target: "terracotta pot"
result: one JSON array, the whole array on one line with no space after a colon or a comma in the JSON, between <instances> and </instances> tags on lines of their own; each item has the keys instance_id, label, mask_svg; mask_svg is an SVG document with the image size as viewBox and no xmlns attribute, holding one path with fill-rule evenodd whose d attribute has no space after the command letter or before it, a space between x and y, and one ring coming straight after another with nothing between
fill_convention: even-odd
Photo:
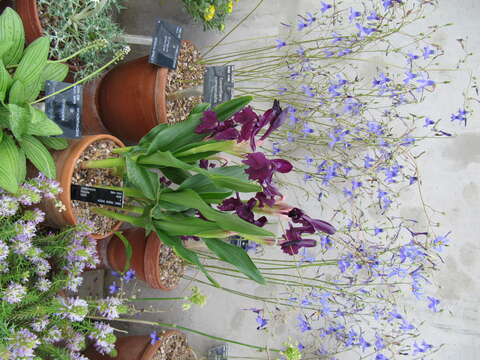
<instances>
[{"instance_id":1,"label":"terracotta pot","mask_svg":"<svg viewBox=\"0 0 480 360\"><path fill-rule=\"evenodd\" d=\"M67 149L60 151L56 151L52 153L55 160L57 171L57 178L63 191L57 198L65 205L65 211L59 212L55 206L55 202L50 199L43 200L40 206L47 213L47 222L50 226L61 228L68 225L73 225L77 224L77 220L74 214L71 199L71 184L75 166L78 159L88 146L99 140L111 140L121 147L125 145L118 139L109 135L96 135L94 136L87 136L77 140L71 140L70 145ZM97 239L102 239L109 236L120 228L121 222L117 223L109 234L103 235L96 234L93 237Z\"/></svg>"},{"instance_id":2,"label":"terracotta pot","mask_svg":"<svg viewBox=\"0 0 480 360\"><path fill-rule=\"evenodd\" d=\"M91 360L109 360L113 359L118 360L151 360L167 338L177 334L183 334L176 330L170 330L160 335L160 340L153 345L150 343L151 339L149 336L130 336L119 338L115 345L118 355L113 358L109 356L100 354L90 347L85 351L85 355Z\"/></svg>"},{"instance_id":3,"label":"terracotta pot","mask_svg":"<svg viewBox=\"0 0 480 360\"><path fill-rule=\"evenodd\" d=\"M134 228L123 231L123 235L127 238L132 248L132 255L130 264L132 269L134 269L137 277L145 282L152 288L168 291L176 288L177 284L167 285L161 280L159 267L160 253L161 248L165 246L158 237L156 233L152 232L147 238L145 235L145 230L141 228ZM97 248L103 263L100 267L109 268L119 272L124 271L127 259L125 248L123 242L117 236L113 235L110 239L99 242Z\"/></svg>"},{"instance_id":4,"label":"terracotta pot","mask_svg":"<svg viewBox=\"0 0 480 360\"><path fill-rule=\"evenodd\" d=\"M99 90L101 82L102 82L103 76L97 78L84 84L83 93L82 124L82 134L85 135L108 134L110 133L104 126L99 113Z\"/></svg>"},{"instance_id":5,"label":"terracotta pot","mask_svg":"<svg viewBox=\"0 0 480 360\"><path fill-rule=\"evenodd\" d=\"M104 125L111 133L126 142L131 143L136 143L155 126L166 121L166 104L165 91L168 72L167 68L154 66L148 62L148 56L118 65L106 74L100 86L99 103L100 114Z\"/></svg>"}]
</instances>

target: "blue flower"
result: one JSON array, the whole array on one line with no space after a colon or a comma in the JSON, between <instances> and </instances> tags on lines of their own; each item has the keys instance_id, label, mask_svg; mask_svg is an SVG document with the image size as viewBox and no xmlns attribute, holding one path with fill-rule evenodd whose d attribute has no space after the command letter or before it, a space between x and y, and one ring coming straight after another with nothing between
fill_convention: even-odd
<instances>
[{"instance_id":1,"label":"blue flower","mask_svg":"<svg viewBox=\"0 0 480 360\"><path fill-rule=\"evenodd\" d=\"M410 331L415 329L415 326L414 326L406 321L407 320L403 320L402 324L400 326L400 330L405 331L405 332Z\"/></svg>"},{"instance_id":2,"label":"blue flower","mask_svg":"<svg viewBox=\"0 0 480 360\"><path fill-rule=\"evenodd\" d=\"M362 348L362 352L364 352L366 348L371 347L371 344L364 339L363 336L360 336L358 345Z\"/></svg>"},{"instance_id":3,"label":"blue flower","mask_svg":"<svg viewBox=\"0 0 480 360\"><path fill-rule=\"evenodd\" d=\"M408 62L411 66L412 65L413 61L419 59L419 55L414 54L412 53L408 53L407 56L407 64Z\"/></svg>"},{"instance_id":4,"label":"blue flower","mask_svg":"<svg viewBox=\"0 0 480 360\"><path fill-rule=\"evenodd\" d=\"M440 300L433 297L428 296L427 298L429 302L428 307L430 309L434 312L439 312L440 310L436 307L440 304Z\"/></svg>"},{"instance_id":5,"label":"blue flower","mask_svg":"<svg viewBox=\"0 0 480 360\"><path fill-rule=\"evenodd\" d=\"M416 88L418 92L419 91L424 90L426 87L431 86L435 86L435 81L434 81L430 79L418 79L415 81L419 84L418 85Z\"/></svg>"},{"instance_id":6,"label":"blue flower","mask_svg":"<svg viewBox=\"0 0 480 360\"><path fill-rule=\"evenodd\" d=\"M272 145L272 154L275 155L276 155L281 152L281 148L279 147L279 143L274 142Z\"/></svg>"},{"instance_id":7,"label":"blue flower","mask_svg":"<svg viewBox=\"0 0 480 360\"><path fill-rule=\"evenodd\" d=\"M131 269L127 271L123 277L123 278L127 283L135 278L135 270Z\"/></svg>"},{"instance_id":8,"label":"blue flower","mask_svg":"<svg viewBox=\"0 0 480 360\"><path fill-rule=\"evenodd\" d=\"M322 3L321 1L322 6L320 10L323 14L324 13L330 9L331 7L332 9L332 5L329 4L322 1Z\"/></svg>"},{"instance_id":9,"label":"blue flower","mask_svg":"<svg viewBox=\"0 0 480 360\"><path fill-rule=\"evenodd\" d=\"M418 353L424 353L433 348L433 346L429 344L424 341L423 341L421 346L419 346L415 341L414 345L414 349L413 353L414 355Z\"/></svg>"},{"instance_id":10,"label":"blue flower","mask_svg":"<svg viewBox=\"0 0 480 360\"><path fill-rule=\"evenodd\" d=\"M265 318L263 318L258 312L256 319L257 325L257 330L261 330L266 328L267 325L269 320Z\"/></svg>"},{"instance_id":11,"label":"blue flower","mask_svg":"<svg viewBox=\"0 0 480 360\"><path fill-rule=\"evenodd\" d=\"M371 11L369 16L366 18L369 20L373 20L371 21L375 20L377 21L381 19L375 11Z\"/></svg>"},{"instance_id":12,"label":"blue flower","mask_svg":"<svg viewBox=\"0 0 480 360\"><path fill-rule=\"evenodd\" d=\"M302 84L301 89L304 93L306 96L311 97L315 97L315 94L312 92L313 88L309 86L305 85L303 85Z\"/></svg>"},{"instance_id":13,"label":"blue flower","mask_svg":"<svg viewBox=\"0 0 480 360\"><path fill-rule=\"evenodd\" d=\"M333 244L331 238L327 235L322 237L320 243L322 248L326 250L327 250L332 247Z\"/></svg>"},{"instance_id":14,"label":"blue flower","mask_svg":"<svg viewBox=\"0 0 480 360\"><path fill-rule=\"evenodd\" d=\"M300 313L297 317L298 322L298 326L300 330L302 333L308 331L309 331L312 329L308 322L306 320L305 316L304 316L301 314Z\"/></svg>"},{"instance_id":15,"label":"blue flower","mask_svg":"<svg viewBox=\"0 0 480 360\"><path fill-rule=\"evenodd\" d=\"M303 132L305 137L306 136L309 134L315 133L314 132L314 130L309 126L307 122L305 122L304 125L302 132Z\"/></svg>"},{"instance_id":16,"label":"blue flower","mask_svg":"<svg viewBox=\"0 0 480 360\"><path fill-rule=\"evenodd\" d=\"M151 334L150 332L150 338L151 338L150 342L153 346L158 340L159 342L160 338L154 330Z\"/></svg>"},{"instance_id":17,"label":"blue flower","mask_svg":"<svg viewBox=\"0 0 480 360\"><path fill-rule=\"evenodd\" d=\"M286 46L287 45L286 42L279 39L274 40L277 42L276 48L279 49Z\"/></svg>"},{"instance_id":18,"label":"blue flower","mask_svg":"<svg viewBox=\"0 0 480 360\"><path fill-rule=\"evenodd\" d=\"M459 110L456 114L452 114L451 117L451 121L455 121L464 122L466 127L467 119L466 115L469 113L467 111L463 109L459 109Z\"/></svg>"},{"instance_id":19,"label":"blue flower","mask_svg":"<svg viewBox=\"0 0 480 360\"><path fill-rule=\"evenodd\" d=\"M300 31L309 26L308 25L306 22L305 22L301 20L298 20L297 29Z\"/></svg>"},{"instance_id":20,"label":"blue flower","mask_svg":"<svg viewBox=\"0 0 480 360\"><path fill-rule=\"evenodd\" d=\"M374 234L375 236L379 234L384 232L385 231L381 228L375 227L374 230Z\"/></svg>"},{"instance_id":21,"label":"blue flower","mask_svg":"<svg viewBox=\"0 0 480 360\"><path fill-rule=\"evenodd\" d=\"M358 34L360 37L367 36L371 34L377 30L374 28L369 28L365 27L362 25L358 23L356 23L356 26L359 31L359 34Z\"/></svg>"},{"instance_id":22,"label":"blue flower","mask_svg":"<svg viewBox=\"0 0 480 360\"><path fill-rule=\"evenodd\" d=\"M410 82L411 81L415 79L418 75L413 73L409 71L406 71L405 74L407 77L403 80L404 84L409 84Z\"/></svg>"},{"instance_id":23,"label":"blue flower","mask_svg":"<svg viewBox=\"0 0 480 360\"><path fill-rule=\"evenodd\" d=\"M354 19L361 16L361 12L357 11L356 11L352 8L350 8L349 19L350 23L352 23Z\"/></svg>"},{"instance_id":24,"label":"blue flower","mask_svg":"<svg viewBox=\"0 0 480 360\"><path fill-rule=\"evenodd\" d=\"M371 168L373 165L372 164L375 160L368 155L367 154L364 158L364 168Z\"/></svg>"},{"instance_id":25,"label":"blue flower","mask_svg":"<svg viewBox=\"0 0 480 360\"><path fill-rule=\"evenodd\" d=\"M383 341L383 338L377 334L375 335L376 339L375 344L375 348L378 352L379 351L385 348L385 345Z\"/></svg>"},{"instance_id":26,"label":"blue flower","mask_svg":"<svg viewBox=\"0 0 480 360\"><path fill-rule=\"evenodd\" d=\"M427 45L427 46L423 48L423 54L422 52L423 57L425 60L429 58L430 56L435 54L435 50Z\"/></svg>"},{"instance_id":27,"label":"blue flower","mask_svg":"<svg viewBox=\"0 0 480 360\"><path fill-rule=\"evenodd\" d=\"M278 89L278 94L281 95L285 94L285 93L288 89L284 87L282 87Z\"/></svg>"},{"instance_id":28,"label":"blue flower","mask_svg":"<svg viewBox=\"0 0 480 360\"><path fill-rule=\"evenodd\" d=\"M382 354L377 354L375 358L375 360L389 360L387 357Z\"/></svg>"},{"instance_id":29,"label":"blue flower","mask_svg":"<svg viewBox=\"0 0 480 360\"><path fill-rule=\"evenodd\" d=\"M413 145L415 141L415 138L411 137L406 137L401 141L403 142L399 145L406 146Z\"/></svg>"},{"instance_id":30,"label":"blue flower","mask_svg":"<svg viewBox=\"0 0 480 360\"><path fill-rule=\"evenodd\" d=\"M427 116L425 119L424 126L422 127L427 127L431 125L435 124L435 122L429 118Z\"/></svg>"},{"instance_id":31,"label":"blue flower","mask_svg":"<svg viewBox=\"0 0 480 360\"><path fill-rule=\"evenodd\" d=\"M451 232L449 232L444 235L436 237L433 241L434 248L437 252L441 252L446 245L450 242L450 239L447 238Z\"/></svg>"},{"instance_id":32,"label":"blue flower","mask_svg":"<svg viewBox=\"0 0 480 360\"><path fill-rule=\"evenodd\" d=\"M119 290L119 287L117 286L115 280L109 287L109 293L113 295L114 294Z\"/></svg>"}]
</instances>

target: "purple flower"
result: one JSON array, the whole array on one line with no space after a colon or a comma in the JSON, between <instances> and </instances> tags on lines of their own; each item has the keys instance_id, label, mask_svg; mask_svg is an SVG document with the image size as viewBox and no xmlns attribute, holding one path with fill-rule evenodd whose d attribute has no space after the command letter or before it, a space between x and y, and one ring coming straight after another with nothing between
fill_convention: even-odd
<instances>
[{"instance_id":1,"label":"purple flower","mask_svg":"<svg viewBox=\"0 0 480 360\"><path fill-rule=\"evenodd\" d=\"M436 307L440 304L440 300L433 297L427 296L428 302L429 300L428 308L430 309L434 312L439 312L440 310Z\"/></svg>"},{"instance_id":2,"label":"purple flower","mask_svg":"<svg viewBox=\"0 0 480 360\"><path fill-rule=\"evenodd\" d=\"M435 54L435 50L427 45L427 46L423 48L423 54L422 52L423 57L425 60L429 58L430 56Z\"/></svg>"},{"instance_id":3,"label":"purple flower","mask_svg":"<svg viewBox=\"0 0 480 360\"><path fill-rule=\"evenodd\" d=\"M349 13L349 19L350 23L352 23L354 19L361 16L361 12L357 11L356 11L352 8L350 8Z\"/></svg>"},{"instance_id":4,"label":"purple flower","mask_svg":"<svg viewBox=\"0 0 480 360\"><path fill-rule=\"evenodd\" d=\"M305 85L302 85L301 88L302 92L303 91L306 96L311 97L315 97L315 94L312 92L313 88L309 86Z\"/></svg>"},{"instance_id":5,"label":"purple flower","mask_svg":"<svg viewBox=\"0 0 480 360\"><path fill-rule=\"evenodd\" d=\"M433 346L429 344L424 341L423 341L421 346L419 346L415 341L414 345L414 349L413 353L414 355L418 353L424 353L433 348Z\"/></svg>"},{"instance_id":6,"label":"purple flower","mask_svg":"<svg viewBox=\"0 0 480 360\"><path fill-rule=\"evenodd\" d=\"M428 79L417 79L416 82L418 83L417 90L418 91L424 90L426 87L431 86L435 86L435 81Z\"/></svg>"},{"instance_id":7,"label":"purple flower","mask_svg":"<svg viewBox=\"0 0 480 360\"><path fill-rule=\"evenodd\" d=\"M437 252L441 252L446 245L450 242L450 239L447 238L451 232L449 232L444 235L436 237L433 241L434 248Z\"/></svg>"},{"instance_id":8,"label":"purple flower","mask_svg":"<svg viewBox=\"0 0 480 360\"><path fill-rule=\"evenodd\" d=\"M316 246L316 241L312 239L302 239L301 234L303 233L302 228L293 228L290 224L290 228L286 230L285 234L283 236L285 240L281 242L280 246L281 246L282 251L290 255L298 254L300 248L305 247L312 247Z\"/></svg>"},{"instance_id":9,"label":"purple flower","mask_svg":"<svg viewBox=\"0 0 480 360\"><path fill-rule=\"evenodd\" d=\"M365 27L362 25L358 23L356 23L356 26L359 31L359 36L364 37L362 36L367 36L371 34L377 30L374 28L369 28Z\"/></svg>"},{"instance_id":10,"label":"purple flower","mask_svg":"<svg viewBox=\"0 0 480 360\"><path fill-rule=\"evenodd\" d=\"M435 122L429 118L427 116L425 119L424 126L422 127L427 127L431 125L435 124Z\"/></svg>"},{"instance_id":11,"label":"purple flower","mask_svg":"<svg viewBox=\"0 0 480 360\"><path fill-rule=\"evenodd\" d=\"M387 357L382 354L377 354L375 358L375 360L389 360Z\"/></svg>"},{"instance_id":12,"label":"purple flower","mask_svg":"<svg viewBox=\"0 0 480 360\"><path fill-rule=\"evenodd\" d=\"M266 328L267 325L269 320L265 318L263 318L259 312L256 318L256 320L258 327L257 325L257 330L261 330Z\"/></svg>"},{"instance_id":13,"label":"purple flower","mask_svg":"<svg viewBox=\"0 0 480 360\"><path fill-rule=\"evenodd\" d=\"M118 292L119 288L116 283L115 280L109 287L109 293L113 295L114 294L117 292Z\"/></svg>"},{"instance_id":14,"label":"purple flower","mask_svg":"<svg viewBox=\"0 0 480 360\"><path fill-rule=\"evenodd\" d=\"M409 71L407 71L405 72L406 78L403 80L404 84L408 84L416 78L418 77L418 75L413 73Z\"/></svg>"},{"instance_id":15,"label":"purple flower","mask_svg":"<svg viewBox=\"0 0 480 360\"><path fill-rule=\"evenodd\" d=\"M313 234L314 232L319 231L332 235L337 231L332 225L325 221L317 219L313 219L308 216L301 210L297 208L293 208L293 209L289 211L287 215L291 218L294 223L301 223L304 228L304 232Z\"/></svg>"},{"instance_id":16,"label":"purple flower","mask_svg":"<svg viewBox=\"0 0 480 360\"><path fill-rule=\"evenodd\" d=\"M325 13L327 11L331 8L332 8L332 5L329 4L322 1L321 3L322 7L320 9L321 13Z\"/></svg>"},{"instance_id":17,"label":"purple flower","mask_svg":"<svg viewBox=\"0 0 480 360\"><path fill-rule=\"evenodd\" d=\"M160 340L160 338L154 330L151 334L150 332L150 344L154 345L156 342Z\"/></svg>"},{"instance_id":18,"label":"purple flower","mask_svg":"<svg viewBox=\"0 0 480 360\"><path fill-rule=\"evenodd\" d=\"M267 159L265 155L259 151L255 153L250 153L247 155L247 159L242 161L242 162L250 167L244 171L249 175L249 179L253 180L257 180L261 183L270 182L275 171L282 173L287 173L291 171L293 167L289 161L282 159L277 159L271 160Z\"/></svg>"},{"instance_id":19,"label":"purple flower","mask_svg":"<svg viewBox=\"0 0 480 360\"><path fill-rule=\"evenodd\" d=\"M377 21L381 19L375 11L371 11L369 16L367 18L368 20L372 20L373 22L373 20Z\"/></svg>"},{"instance_id":20,"label":"purple flower","mask_svg":"<svg viewBox=\"0 0 480 360\"><path fill-rule=\"evenodd\" d=\"M279 49L286 46L287 45L286 42L278 39L274 40L277 42L276 48Z\"/></svg>"},{"instance_id":21,"label":"purple flower","mask_svg":"<svg viewBox=\"0 0 480 360\"><path fill-rule=\"evenodd\" d=\"M10 283L8 287L3 291L3 294L2 299L6 302L10 304L16 304L21 302L26 294L27 290L23 285L15 283Z\"/></svg>"},{"instance_id":22,"label":"purple flower","mask_svg":"<svg viewBox=\"0 0 480 360\"><path fill-rule=\"evenodd\" d=\"M456 114L452 114L451 117L451 121L455 121L464 122L466 127L467 121L467 117L465 116L469 113L465 110L459 109L459 110Z\"/></svg>"},{"instance_id":23,"label":"purple flower","mask_svg":"<svg viewBox=\"0 0 480 360\"><path fill-rule=\"evenodd\" d=\"M135 270L131 269L129 269L125 274L123 277L123 278L127 283L135 278Z\"/></svg>"},{"instance_id":24,"label":"purple flower","mask_svg":"<svg viewBox=\"0 0 480 360\"><path fill-rule=\"evenodd\" d=\"M371 344L364 339L363 336L360 336L358 345L362 348L362 352L364 352L366 348L371 347Z\"/></svg>"},{"instance_id":25,"label":"purple flower","mask_svg":"<svg viewBox=\"0 0 480 360\"><path fill-rule=\"evenodd\" d=\"M375 236L379 234L384 232L385 231L381 228L375 227L374 230L374 234Z\"/></svg>"},{"instance_id":26,"label":"purple flower","mask_svg":"<svg viewBox=\"0 0 480 360\"><path fill-rule=\"evenodd\" d=\"M364 158L364 168L368 168L372 167L372 164L375 160L368 155L367 154Z\"/></svg>"},{"instance_id":27,"label":"purple flower","mask_svg":"<svg viewBox=\"0 0 480 360\"><path fill-rule=\"evenodd\" d=\"M300 330L302 333L308 331L312 330L312 329L310 325L306 320L305 316L301 314L300 313L297 317L298 322L298 326Z\"/></svg>"},{"instance_id":28,"label":"purple flower","mask_svg":"<svg viewBox=\"0 0 480 360\"><path fill-rule=\"evenodd\" d=\"M375 346L375 350L378 351L379 351L385 348L385 345L383 341L383 338L377 334L374 336L376 337Z\"/></svg>"}]
</instances>

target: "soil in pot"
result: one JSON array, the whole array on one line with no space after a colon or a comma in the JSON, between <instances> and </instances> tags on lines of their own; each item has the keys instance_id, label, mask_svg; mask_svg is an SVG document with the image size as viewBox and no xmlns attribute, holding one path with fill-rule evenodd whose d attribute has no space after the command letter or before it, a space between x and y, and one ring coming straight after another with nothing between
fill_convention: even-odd
<instances>
[{"instance_id":1,"label":"soil in pot","mask_svg":"<svg viewBox=\"0 0 480 360\"><path fill-rule=\"evenodd\" d=\"M184 263L181 258L177 256L171 248L167 246L162 244L160 248L159 261L159 265L160 281L168 288L173 288L177 285L184 274L185 268Z\"/></svg>"},{"instance_id":2,"label":"soil in pot","mask_svg":"<svg viewBox=\"0 0 480 360\"><path fill-rule=\"evenodd\" d=\"M118 156L111 151L119 146L110 140L99 140L89 145L78 159L75 166L72 179L72 184L88 186L122 186L122 181L120 177L114 175L110 169L90 169L82 168L83 163L90 160L99 160ZM108 234L118 221L94 213L93 208L101 208L112 209L108 206L73 200L72 201L72 207L75 216L80 219L87 219L93 222L94 226L94 232L100 235L104 235Z\"/></svg>"},{"instance_id":3,"label":"soil in pot","mask_svg":"<svg viewBox=\"0 0 480 360\"><path fill-rule=\"evenodd\" d=\"M166 338L156 352L152 358L152 360L197 360L193 352L187 343L186 336L180 333L176 333Z\"/></svg>"},{"instance_id":4,"label":"soil in pot","mask_svg":"<svg viewBox=\"0 0 480 360\"><path fill-rule=\"evenodd\" d=\"M182 121L186 119L188 115L194 107L202 102L202 96L181 97L174 99L168 99L168 95L178 91L198 86L202 87L205 69L204 65L195 63L200 59L200 53L192 43L188 41L182 41L182 43L178 58L177 67L175 71L169 71L168 74L166 87L167 103L166 101L167 121L170 123Z\"/></svg>"}]
</instances>

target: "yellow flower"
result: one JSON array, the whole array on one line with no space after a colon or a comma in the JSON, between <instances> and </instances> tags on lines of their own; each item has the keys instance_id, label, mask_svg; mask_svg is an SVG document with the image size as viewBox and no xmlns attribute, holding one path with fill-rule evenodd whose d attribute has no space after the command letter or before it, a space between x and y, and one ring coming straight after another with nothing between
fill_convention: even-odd
<instances>
[{"instance_id":1,"label":"yellow flower","mask_svg":"<svg viewBox=\"0 0 480 360\"><path fill-rule=\"evenodd\" d=\"M210 5L206 10L204 14L204 19L207 21L211 21L215 15L215 7L214 5Z\"/></svg>"},{"instance_id":2,"label":"yellow flower","mask_svg":"<svg viewBox=\"0 0 480 360\"><path fill-rule=\"evenodd\" d=\"M230 0L227 5L227 11L228 13L232 13L233 9L233 2L234 1Z\"/></svg>"}]
</instances>

